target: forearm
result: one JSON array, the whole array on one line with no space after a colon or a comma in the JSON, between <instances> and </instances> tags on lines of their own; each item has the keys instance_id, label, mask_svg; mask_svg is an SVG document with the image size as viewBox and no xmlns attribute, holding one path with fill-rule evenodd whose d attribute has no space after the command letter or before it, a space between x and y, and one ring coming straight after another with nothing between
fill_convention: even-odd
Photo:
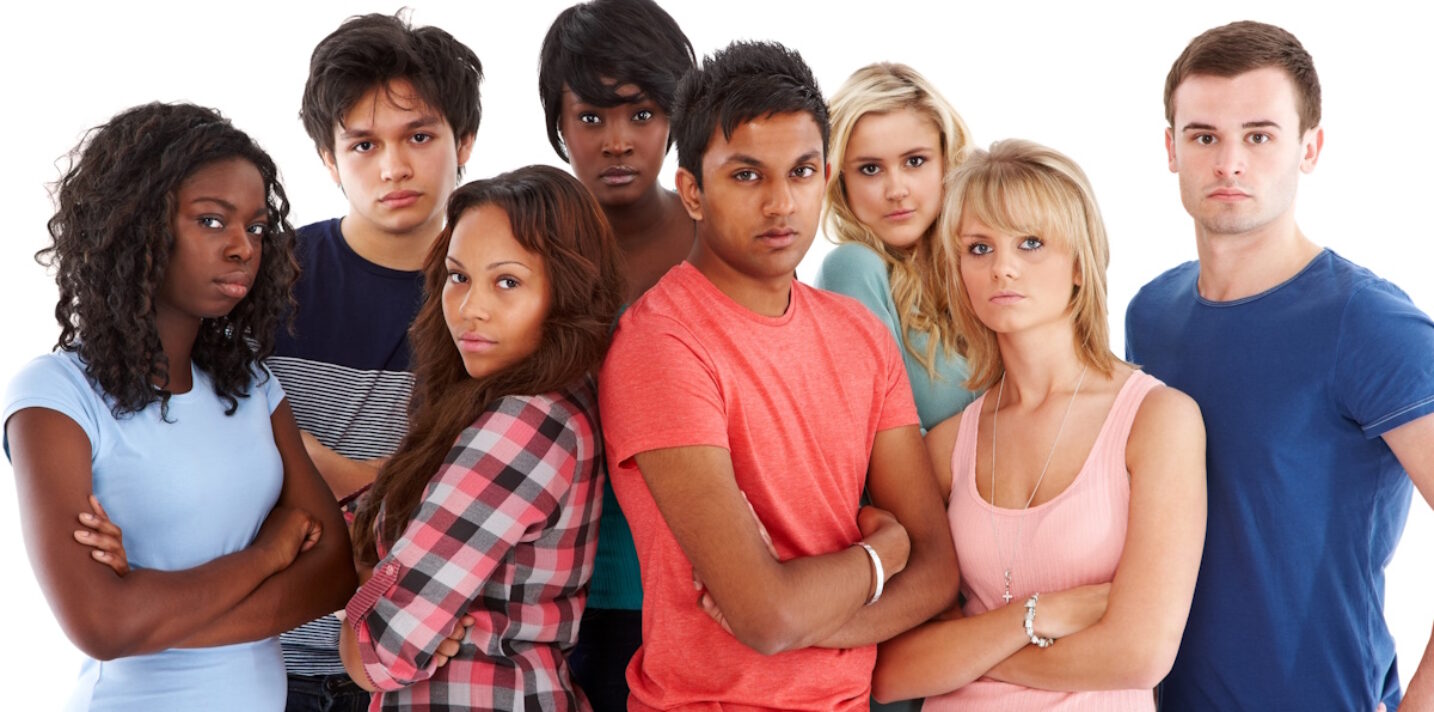
<instances>
[{"instance_id":1,"label":"forearm","mask_svg":"<svg viewBox=\"0 0 1434 712\"><path fill-rule=\"evenodd\" d=\"M1401 703L1400 710L1404 712L1427 712L1434 709L1434 635L1431 636L1419 664L1414 673Z\"/></svg>"},{"instance_id":2,"label":"forearm","mask_svg":"<svg viewBox=\"0 0 1434 712\"><path fill-rule=\"evenodd\" d=\"M735 636L745 644L767 655L811 646L832 636L864 607L871 588L871 566L867 553L858 547L849 547L840 551L818 556L803 557L778 563L773 560L774 570L767 576L754 576L752 593L758 593L759 599L737 605L724 604L721 598L717 602L724 612Z\"/></svg>"},{"instance_id":3,"label":"forearm","mask_svg":"<svg viewBox=\"0 0 1434 712\"><path fill-rule=\"evenodd\" d=\"M382 464L383 459L367 460L359 460L351 459L321 445L316 448L310 445L306 440L306 446L317 470L336 500L340 500L371 485L375 480Z\"/></svg>"},{"instance_id":4,"label":"forearm","mask_svg":"<svg viewBox=\"0 0 1434 712\"><path fill-rule=\"evenodd\" d=\"M208 647L257 640L282 633L326 614L341 609L357 587L357 579L349 552L349 540L343 527L327 528L318 544L299 555L292 565L265 580L247 596L222 612L209 623L185 638L179 647Z\"/></svg>"},{"instance_id":5,"label":"forearm","mask_svg":"<svg viewBox=\"0 0 1434 712\"><path fill-rule=\"evenodd\" d=\"M873 677L873 696L882 701L934 696L949 692L978 679L1003 660L1029 646L1030 641L1023 629L1024 608L1020 605L1008 605L973 617L931 621L881 644Z\"/></svg>"},{"instance_id":6,"label":"forearm","mask_svg":"<svg viewBox=\"0 0 1434 712\"><path fill-rule=\"evenodd\" d=\"M1061 639L1048 648L1029 647L1005 659L987 673L991 678L1033 688L1062 691L1137 689L1153 688L1169 672L1183 632L1183 615L1179 621L1181 625L1163 625L1153 619L1139 623L1114 621L1108 616L1096 625Z\"/></svg>"},{"instance_id":7,"label":"forearm","mask_svg":"<svg viewBox=\"0 0 1434 712\"><path fill-rule=\"evenodd\" d=\"M956 599L959 583L954 557L946 531L943 527L937 534L946 538L947 546L943 548L938 541L914 542L906 568L887 582L881 599L876 603L860 609L830 635L820 640L816 645L829 648L852 648L878 643L911 629L951 606Z\"/></svg>"},{"instance_id":8,"label":"forearm","mask_svg":"<svg viewBox=\"0 0 1434 712\"><path fill-rule=\"evenodd\" d=\"M195 568L180 571L134 570L124 577L113 577L107 570L102 574L106 580L93 593L87 621L61 621L70 637L88 654L102 660L151 653L178 646L186 639L205 629L257 589L273 572L273 565L253 549L246 549L216 559Z\"/></svg>"}]
</instances>

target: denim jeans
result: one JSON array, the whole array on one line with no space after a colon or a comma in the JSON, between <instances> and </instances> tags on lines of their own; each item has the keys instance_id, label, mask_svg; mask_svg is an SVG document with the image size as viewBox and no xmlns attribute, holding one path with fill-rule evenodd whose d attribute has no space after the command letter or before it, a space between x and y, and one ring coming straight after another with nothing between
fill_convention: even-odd
<instances>
[{"instance_id":1,"label":"denim jeans","mask_svg":"<svg viewBox=\"0 0 1434 712\"><path fill-rule=\"evenodd\" d=\"M288 695L286 712L365 712L369 706L370 695L344 674L324 676L288 675Z\"/></svg>"}]
</instances>

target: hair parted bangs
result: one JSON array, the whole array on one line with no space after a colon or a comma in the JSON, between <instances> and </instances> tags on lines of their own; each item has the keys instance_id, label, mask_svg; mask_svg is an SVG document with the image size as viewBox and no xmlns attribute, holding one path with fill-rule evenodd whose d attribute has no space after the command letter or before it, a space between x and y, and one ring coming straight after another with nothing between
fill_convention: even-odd
<instances>
[{"instance_id":1,"label":"hair parted bangs","mask_svg":"<svg viewBox=\"0 0 1434 712\"><path fill-rule=\"evenodd\" d=\"M676 89L683 75L695 65L695 55L690 42L671 15L651 0L595 0L574 5L561 12L549 28L540 51L539 92L544 111L549 142L562 160L570 160L560 135L562 95L565 86L585 103L605 108L649 99L671 117ZM626 97L617 91L625 85L635 85L641 94ZM670 131L667 146L670 150L676 136Z\"/></svg>"},{"instance_id":2,"label":"hair parted bangs","mask_svg":"<svg viewBox=\"0 0 1434 712\"><path fill-rule=\"evenodd\" d=\"M828 238L836 243L853 242L865 245L877 253L886 264L904 347L936 379L935 357L938 346L948 355L961 353L966 347L951 317L946 287L951 261L944 256L939 241L931 239L940 223L937 219L911 251L891 248L857 218L849 203L842 168L850 139L860 119L868 115L912 110L928 118L939 132L943 174L958 165L970 147L969 129L954 108L921 73L900 63L876 63L860 68L836 91L829 104L832 138L829 160L837 175L826 183L823 220ZM915 351L906 335L909 330L929 335L925 352Z\"/></svg>"},{"instance_id":3,"label":"hair parted bangs","mask_svg":"<svg viewBox=\"0 0 1434 712\"><path fill-rule=\"evenodd\" d=\"M613 324L626 289L616 239L597 201L577 179L557 168L535 165L464 185L451 194L446 212L447 222L425 260L425 300L410 330L416 383L410 405L409 428L397 452L388 460L360 507L354 525L354 548L363 562L377 562L376 538L392 545L414 514L429 481L439 470L457 437L502 396L535 395L560 390L582 379L600 365L609 344ZM542 257L551 295L538 347L532 355L503 370L476 380L468 375L446 322L441 305L448 272L445 262L454 228L468 212L489 204L505 211L514 237L523 248Z\"/></svg>"},{"instance_id":4,"label":"hair parted bangs","mask_svg":"<svg viewBox=\"0 0 1434 712\"><path fill-rule=\"evenodd\" d=\"M959 230L963 222L972 218L999 232L1041 237L1048 246L1072 250L1079 284L1073 286L1068 309L1074 328L1074 348L1081 362L1108 376L1121 360L1110 350L1106 274L1110 258L1108 237L1090 181L1075 162L1057 151L1026 140L1010 139L993 143L989 151L976 149L947 179L945 204L938 233L948 255L954 256L949 287L955 318L968 343L966 356L971 373L965 385L974 392L988 389L999 380L1004 371L995 333L977 319L958 266L966 256Z\"/></svg>"}]
</instances>

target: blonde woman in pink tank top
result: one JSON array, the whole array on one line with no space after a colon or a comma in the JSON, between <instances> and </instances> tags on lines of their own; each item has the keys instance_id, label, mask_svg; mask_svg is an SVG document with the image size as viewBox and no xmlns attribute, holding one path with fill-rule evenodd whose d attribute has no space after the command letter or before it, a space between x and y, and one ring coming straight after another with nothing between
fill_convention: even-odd
<instances>
[{"instance_id":1,"label":"blonde woman in pink tank top","mask_svg":"<svg viewBox=\"0 0 1434 712\"><path fill-rule=\"evenodd\" d=\"M975 153L950 178L940 236L957 262L951 286L956 323L968 340L969 388L987 394L930 431L926 440L944 493L961 572L961 601L947 613L880 646L873 688L878 700L927 696L926 710L1154 710L1153 688L1170 669L1183 632L1199 565L1205 525L1204 427L1194 401L1117 358L1110 350L1105 299L1108 242L1090 184L1078 166L1056 151L1025 141L1007 140Z\"/></svg>"}]
</instances>

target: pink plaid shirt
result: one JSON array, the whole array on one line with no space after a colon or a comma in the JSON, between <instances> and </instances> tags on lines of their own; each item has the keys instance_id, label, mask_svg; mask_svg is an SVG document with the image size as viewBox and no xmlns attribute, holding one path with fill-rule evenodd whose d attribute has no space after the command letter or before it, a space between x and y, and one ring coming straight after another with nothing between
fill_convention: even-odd
<instances>
[{"instance_id":1,"label":"pink plaid shirt","mask_svg":"<svg viewBox=\"0 0 1434 712\"><path fill-rule=\"evenodd\" d=\"M593 566L601 504L601 438L598 432L593 385L587 380L564 391L535 396L508 396L496 402L460 435L441 469L430 482L416 515L347 606L347 620L356 630L365 670L379 689L370 710L587 710L588 701L572 683L564 652L574 645ZM441 668L434 668L434 650L465 612L476 618L459 654Z\"/></svg>"}]
</instances>

